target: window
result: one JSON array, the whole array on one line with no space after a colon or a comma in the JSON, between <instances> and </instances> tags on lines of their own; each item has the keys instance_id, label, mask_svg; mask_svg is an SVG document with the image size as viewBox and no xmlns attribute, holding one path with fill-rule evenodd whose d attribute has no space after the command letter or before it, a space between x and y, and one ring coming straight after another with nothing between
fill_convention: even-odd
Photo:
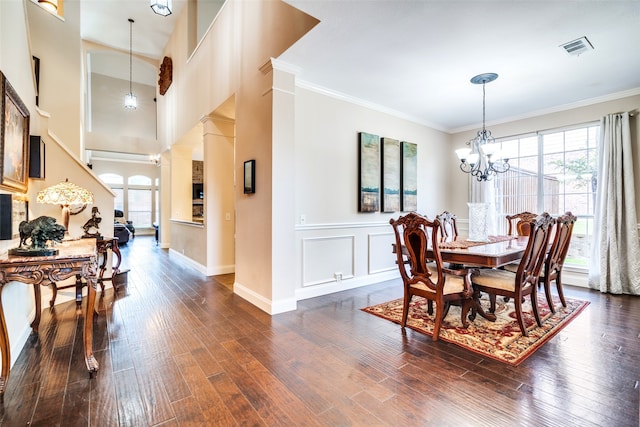
<instances>
[{"instance_id":1,"label":"window","mask_svg":"<svg viewBox=\"0 0 640 427\"><path fill-rule=\"evenodd\" d=\"M99 175L99 179L103 181L105 183L111 185L118 185L122 186L124 181L122 176L117 174L105 173L107 174L103 174Z\"/></svg>"},{"instance_id":2,"label":"window","mask_svg":"<svg viewBox=\"0 0 640 427\"><path fill-rule=\"evenodd\" d=\"M98 176L102 181L109 185L115 196L114 209L123 211L125 216L124 220L132 221L135 227L140 228L151 228L154 219L158 223L159 213L158 193L157 186L153 185L154 179L143 175L133 175L126 178L116 174L106 173Z\"/></svg>"},{"instance_id":3,"label":"window","mask_svg":"<svg viewBox=\"0 0 640 427\"><path fill-rule=\"evenodd\" d=\"M124 212L124 189L120 188L112 188L112 190L115 194L114 207L115 210L120 210Z\"/></svg>"},{"instance_id":4,"label":"window","mask_svg":"<svg viewBox=\"0 0 640 427\"><path fill-rule=\"evenodd\" d=\"M541 132L534 135L524 135L500 140L503 157L508 158L511 166L510 171L499 175L495 181L496 191L496 209L501 216L527 211L539 213L547 211L555 217L569 210L579 218L574 227L571 246L565 264L569 266L588 268L590 238L592 233L597 179L597 144L599 129L599 124L588 124L578 127ZM500 222L506 229L506 221Z\"/></svg>"},{"instance_id":5,"label":"window","mask_svg":"<svg viewBox=\"0 0 640 427\"><path fill-rule=\"evenodd\" d=\"M149 189L139 190L141 189L128 189L128 212L127 219L133 222L136 226L143 227L152 227L152 191Z\"/></svg>"},{"instance_id":6,"label":"window","mask_svg":"<svg viewBox=\"0 0 640 427\"><path fill-rule=\"evenodd\" d=\"M127 181L129 185L140 185L151 186L152 181L151 178L141 175L135 175L130 177L129 177Z\"/></svg>"}]
</instances>

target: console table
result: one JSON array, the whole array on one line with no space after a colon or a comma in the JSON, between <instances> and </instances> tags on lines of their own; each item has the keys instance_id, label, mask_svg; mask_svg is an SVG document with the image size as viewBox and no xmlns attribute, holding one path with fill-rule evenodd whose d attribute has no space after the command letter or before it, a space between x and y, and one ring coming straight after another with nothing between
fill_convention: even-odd
<instances>
[{"instance_id":1,"label":"console table","mask_svg":"<svg viewBox=\"0 0 640 427\"><path fill-rule=\"evenodd\" d=\"M91 378L98 371L99 365L93 354L92 348L93 318L95 311L97 260L97 248L95 239L82 239L74 241L66 241L56 246L59 251L59 255L33 257L11 256L0 258L0 350L2 354L2 369L0 379L0 398L4 394L10 371L10 347L1 296L4 285L12 281L34 285L36 311L34 320L31 324L33 331L37 333L41 315L41 300L40 285L45 286L78 275L88 283L87 302L84 312L84 349L85 363Z\"/></svg>"},{"instance_id":2,"label":"console table","mask_svg":"<svg viewBox=\"0 0 640 427\"><path fill-rule=\"evenodd\" d=\"M119 249L117 237L101 237L103 238L94 239L96 243L98 258L101 259L99 266L99 272L97 282L100 286L102 291L104 291L104 281L111 280L115 290L117 291L117 285L113 278L119 273L119 269L122 259L121 253ZM50 307L54 306L58 290L75 287L76 291L76 304L79 308L82 303L82 289L84 284L80 275L76 274L76 283L59 287L55 282L51 282L52 292L52 297L50 301ZM109 278L104 278L108 256L108 250L111 250L117 261L112 268L112 276Z\"/></svg>"}]
</instances>

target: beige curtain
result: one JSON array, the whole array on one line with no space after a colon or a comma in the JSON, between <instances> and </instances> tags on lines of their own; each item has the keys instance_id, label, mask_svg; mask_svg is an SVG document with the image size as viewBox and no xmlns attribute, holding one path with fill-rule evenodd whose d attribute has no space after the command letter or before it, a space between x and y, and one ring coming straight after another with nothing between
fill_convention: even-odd
<instances>
[{"instance_id":1,"label":"beige curtain","mask_svg":"<svg viewBox=\"0 0 640 427\"><path fill-rule=\"evenodd\" d=\"M634 175L629 113L609 114L601 119L598 161L598 176L594 224L594 229L589 276L589 286L602 292L617 294L640 294L640 244L638 240L637 219L635 205Z\"/></svg>"}]
</instances>

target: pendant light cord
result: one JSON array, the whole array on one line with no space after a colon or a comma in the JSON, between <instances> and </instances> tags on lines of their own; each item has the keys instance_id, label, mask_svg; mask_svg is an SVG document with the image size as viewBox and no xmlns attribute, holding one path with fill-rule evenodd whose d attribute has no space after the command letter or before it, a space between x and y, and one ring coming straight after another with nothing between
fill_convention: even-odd
<instances>
[{"instance_id":1,"label":"pendant light cord","mask_svg":"<svg viewBox=\"0 0 640 427\"><path fill-rule=\"evenodd\" d=\"M130 80L129 84L130 88L130 92L128 93L132 94L132 25L134 21L133 19L129 18L128 20L130 24Z\"/></svg>"}]
</instances>

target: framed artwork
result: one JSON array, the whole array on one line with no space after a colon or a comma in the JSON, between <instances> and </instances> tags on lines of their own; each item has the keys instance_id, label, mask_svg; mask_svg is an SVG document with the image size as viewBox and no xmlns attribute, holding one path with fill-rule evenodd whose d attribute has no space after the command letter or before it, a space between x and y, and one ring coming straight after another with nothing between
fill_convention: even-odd
<instances>
[{"instance_id":1,"label":"framed artwork","mask_svg":"<svg viewBox=\"0 0 640 427\"><path fill-rule=\"evenodd\" d=\"M29 132L29 113L26 107L4 75L1 73L2 118L0 128L0 152L2 161L0 167L1 178L0 185L5 188L16 190L23 192L27 190L28 160Z\"/></svg>"},{"instance_id":2,"label":"framed artwork","mask_svg":"<svg viewBox=\"0 0 640 427\"><path fill-rule=\"evenodd\" d=\"M9 194L0 194L0 240L8 240L20 238L19 228L21 221L28 221L28 203L27 201Z\"/></svg>"},{"instance_id":3,"label":"framed artwork","mask_svg":"<svg viewBox=\"0 0 640 427\"><path fill-rule=\"evenodd\" d=\"M359 134L359 212L377 212L380 208L380 170L381 172L380 163L380 137L369 133L361 132Z\"/></svg>"},{"instance_id":4,"label":"framed artwork","mask_svg":"<svg viewBox=\"0 0 640 427\"><path fill-rule=\"evenodd\" d=\"M417 211L417 144L402 141L401 146L401 153L402 161L401 166L402 170L401 177L401 185L402 189L401 206L401 211Z\"/></svg>"},{"instance_id":5,"label":"framed artwork","mask_svg":"<svg viewBox=\"0 0 640 427\"><path fill-rule=\"evenodd\" d=\"M255 160L249 160L244 162L244 194L251 194L255 193Z\"/></svg>"},{"instance_id":6,"label":"framed artwork","mask_svg":"<svg viewBox=\"0 0 640 427\"><path fill-rule=\"evenodd\" d=\"M395 212L400 210L400 186L401 182L400 141L389 138L382 138L382 147L383 151L382 160L382 187L383 191L382 204L382 212Z\"/></svg>"}]
</instances>

